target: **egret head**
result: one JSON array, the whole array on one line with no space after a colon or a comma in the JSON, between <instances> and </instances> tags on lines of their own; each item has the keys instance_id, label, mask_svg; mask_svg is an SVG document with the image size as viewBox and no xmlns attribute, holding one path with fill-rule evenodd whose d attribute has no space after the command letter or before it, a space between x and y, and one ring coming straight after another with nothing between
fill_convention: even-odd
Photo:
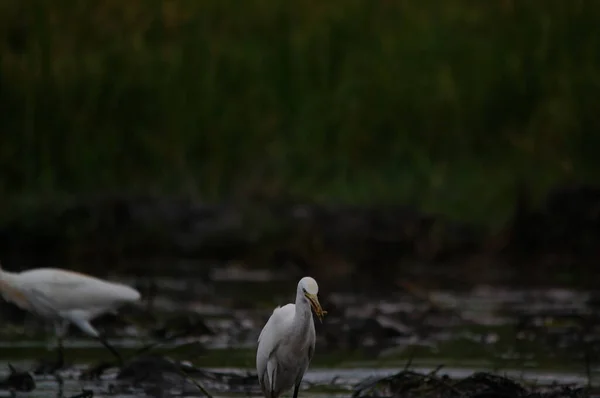
<instances>
[{"instance_id":1,"label":"egret head","mask_svg":"<svg viewBox=\"0 0 600 398\"><path fill-rule=\"evenodd\" d=\"M316 281L311 277L303 277L300 281L298 285L298 289L302 292L314 311L318 319L322 322L322 318L327 312L323 310L320 304L317 296L318 294L318 285Z\"/></svg>"}]
</instances>

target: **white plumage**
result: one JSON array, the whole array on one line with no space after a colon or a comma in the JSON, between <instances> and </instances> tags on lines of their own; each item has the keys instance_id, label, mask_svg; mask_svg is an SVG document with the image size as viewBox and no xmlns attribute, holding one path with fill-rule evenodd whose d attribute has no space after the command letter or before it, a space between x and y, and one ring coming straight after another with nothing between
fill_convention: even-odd
<instances>
[{"instance_id":1,"label":"white plumage","mask_svg":"<svg viewBox=\"0 0 600 398\"><path fill-rule=\"evenodd\" d=\"M322 309L318 300L318 285L312 277L304 277L298 282L295 304L289 304L275 309L259 335L256 362L259 381L262 391L266 398L275 398L294 387L294 398L297 398L299 386L314 354L316 336L311 309L311 306L320 320L325 313Z\"/></svg>"},{"instance_id":2,"label":"white plumage","mask_svg":"<svg viewBox=\"0 0 600 398\"><path fill-rule=\"evenodd\" d=\"M53 322L58 340L60 360L62 360L62 339L69 322L74 324L87 334L98 339L120 359L119 354L102 339L99 333L89 322L96 317L104 313L116 311L119 306L128 302L134 302L140 300L140 293L136 290L123 284L110 282L76 272L54 268L41 268L15 273L4 271L0 266L0 293L7 301L12 302L21 308Z\"/></svg>"}]
</instances>

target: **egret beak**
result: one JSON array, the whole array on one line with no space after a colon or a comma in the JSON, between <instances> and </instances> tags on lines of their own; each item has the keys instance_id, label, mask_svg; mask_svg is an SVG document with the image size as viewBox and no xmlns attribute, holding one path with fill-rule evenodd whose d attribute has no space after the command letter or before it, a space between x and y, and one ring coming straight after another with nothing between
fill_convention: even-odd
<instances>
[{"instance_id":1,"label":"egret beak","mask_svg":"<svg viewBox=\"0 0 600 398\"><path fill-rule=\"evenodd\" d=\"M327 312L323 310L321 306L317 296L309 293L305 293L305 297L309 300L310 304L318 319L322 322L324 315L328 313Z\"/></svg>"}]
</instances>

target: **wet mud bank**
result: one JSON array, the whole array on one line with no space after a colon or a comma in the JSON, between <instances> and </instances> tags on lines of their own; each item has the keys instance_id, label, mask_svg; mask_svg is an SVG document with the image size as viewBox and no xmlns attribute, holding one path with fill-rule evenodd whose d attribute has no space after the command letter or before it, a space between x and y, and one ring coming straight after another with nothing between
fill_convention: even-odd
<instances>
[{"instance_id":1,"label":"wet mud bank","mask_svg":"<svg viewBox=\"0 0 600 398\"><path fill-rule=\"evenodd\" d=\"M411 264L448 266L456 263L467 269L471 279L486 274L474 271L490 266L519 268L520 277L542 278L551 271L594 271L600 255L600 187L564 186L550 192L542 206L532 207L526 193L519 195L513 219L502 231L493 234L481 226L456 222L441 216L425 214L413 208L401 206L359 207L288 203L208 204L181 198L104 196L41 204L7 212L0 223L0 251L3 263L14 269L38 266L49 259L65 264L77 264L78 269L106 271L130 259L183 258L216 263L239 262L250 268L267 266L275 269L290 266L299 271L312 274L322 280L354 277L356 283L381 287L409 269ZM152 267L145 266L144 273L153 272ZM121 264L119 270L127 273L127 267Z\"/></svg>"},{"instance_id":2,"label":"wet mud bank","mask_svg":"<svg viewBox=\"0 0 600 398\"><path fill-rule=\"evenodd\" d=\"M477 372L467 377L454 379L444 374L438 374L439 368L427 374L406 369L389 377L367 379L355 386L352 398L381 397L428 398L454 397L459 398L509 397L514 398L569 398L598 396L600 391L594 391L586 387L555 383L551 385L540 385L522 380L517 380L502 376L481 372Z\"/></svg>"},{"instance_id":3,"label":"wet mud bank","mask_svg":"<svg viewBox=\"0 0 600 398\"><path fill-rule=\"evenodd\" d=\"M486 397L537 398L588 398L600 396L600 390L585 384L582 380L564 375L557 375L554 380L528 378L477 371L465 372L458 369L445 369L441 366L428 370L406 366L404 369L373 372L365 369L345 370L311 370L305 376L301 385L301 396L325 397L332 396L355 398L377 397L382 398L482 398ZM54 374L55 383L48 383L48 378L34 377L26 370L18 370L11 366L8 375L0 379L0 391L20 392L51 393L73 398L84 396L138 396L161 397L190 396L206 397L225 396L261 396L256 373L239 369L201 369L189 364L156 356L143 356L132 360L120 368L105 368L106 372L98 372L91 377L91 369L74 369L68 373Z\"/></svg>"}]
</instances>

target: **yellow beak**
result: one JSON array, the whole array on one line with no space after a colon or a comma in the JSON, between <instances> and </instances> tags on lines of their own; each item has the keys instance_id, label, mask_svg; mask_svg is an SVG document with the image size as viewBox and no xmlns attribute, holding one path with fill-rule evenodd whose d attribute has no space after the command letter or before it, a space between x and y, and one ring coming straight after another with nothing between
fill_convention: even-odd
<instances>
[{"instance_id":1,"label":"yellow beak","mask_svg":"<svg viewBox=\"0 0 600 398\"><path fill-rule=\"evenodd\" d=\"M305 294L306 298L309 300L310 304L316 315L318 319L322 322L324 315L328 313L327 312L323 310L321 306L317 296L312 294L306 293Z\"/></svg>"}]
</instances>

